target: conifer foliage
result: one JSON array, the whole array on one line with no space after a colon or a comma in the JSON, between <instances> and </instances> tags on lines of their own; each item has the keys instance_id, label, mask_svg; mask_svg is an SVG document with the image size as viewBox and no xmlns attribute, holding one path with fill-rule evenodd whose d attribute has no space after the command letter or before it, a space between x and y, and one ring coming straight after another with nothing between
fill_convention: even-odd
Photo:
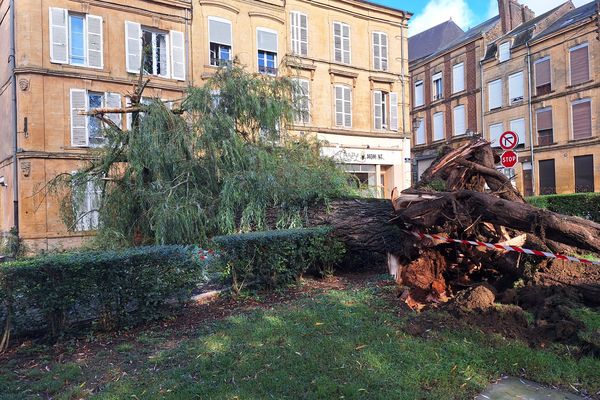
<instances>
[{"instance_id":1,"label":"conifer foliage","mask_svg":"<svg viewBox=\"0 0 600 400\"><path fill-rule=\"evenodd\" d=\"M296 114L294 99L297 88L293 79L268 77L246 72L242 67L236 65L220 69L203 87L190 88L182 101L170 107L157 99L144 105L139 87L145 87L140 78L137 95L132 96L132 106L122 112L132 119L131 130L122 130L110 122L104 112L94 115L110 125L106 131L107 144L97 151L97 157L84 169L62 180L73 190L63 190L63 218L69 227L76 227L85 216L77 206L83 202L77 196L89 190L90 182L99 187L98 200L94 202L99 213L99 243L110 245L202 243L214 235L267 229L267 210L276 210L276 228L290 228L302 226L304 213L311 205L354 194L347 175L331 160L320 157L319 144L297 135L287 134Z\"/></svg>"}]
</instances>

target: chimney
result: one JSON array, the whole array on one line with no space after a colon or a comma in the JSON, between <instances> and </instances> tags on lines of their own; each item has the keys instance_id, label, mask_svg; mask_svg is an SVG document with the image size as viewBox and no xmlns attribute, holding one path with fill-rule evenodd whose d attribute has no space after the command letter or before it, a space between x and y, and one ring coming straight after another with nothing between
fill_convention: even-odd
<instances>
[{"instance_id":1,"label":"chimney","mask_svg":"<svg viewBox=\"0 0 600 400\"><path fill-rule=\"evenodd\" d=\"M525 5L520 4L517 0L498 0L498 6L502 30L503 34L505 34L523 23L527 22L535 17L535 13Z\"/></svg>"}]
</instances>

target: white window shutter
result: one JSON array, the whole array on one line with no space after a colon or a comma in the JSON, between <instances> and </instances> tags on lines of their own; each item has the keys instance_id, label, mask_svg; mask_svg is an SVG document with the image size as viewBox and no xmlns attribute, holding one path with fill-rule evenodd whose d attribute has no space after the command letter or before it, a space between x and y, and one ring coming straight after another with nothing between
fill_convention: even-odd
<instances>
[{"instance_id":1,"label":"white window shutter","mask_svg":"<svg viewBox=\"0 0 600 400\"><path fill-rule=\"evenodd\" d=\"M84 115L80 115L79 112L87 110L87 95L86 90L80 89L71 89L70 94L71 124L71 145L75 147L83 147L88 146L88 117Z\"/></svg>"},{"instance_id":2,"label":"white window shutter","mask_svg":"<svg viewBox=\"0 0 600 400\"><path fill-rule=\"evenodd\" d=\"M86 15L87 31L87 35L88 67L103 69L103 20L101 16Z\"/></svg>"},{"instance_id":3,"label":"white window shutter","mask_svg":"<svg viewBox=\"0 0 600 400\"><path fill-rule=\"evenodd\" d=\"M464 65L465 64L461 63L456 65L453 68L453 93L456 93L460 92L464 90Z\"/></svg>"},{"instance_id":4,"label":"white window shutter","mask_svg":"<svg viewBox=\"0 0 600 400\"><path fill-rule=\"evenodd\" d=\"M131 130L132 126L132 113L126 113L126 128L127 130ZM126 108L132 107L131 98L128 96L125 97L125 102Z\"/></svg>"},{"instance_id":5,"label":"white window shutter","mask_svg":"<svg viewBox=\"0 0 600 400\"><path fill-rule=\"evenodd\" d=\"M343 61L342 50L342 27L340 23L334 23L334 60L338 62L342 62Z\"/></svg>"},{"instance_id":6,"label":"white window shutter","mask_svg":"<svg viewBox=\"0 0 600 400\"><path fill-rule=\"evenodd\" d=\"M51 62L64 64L68 63L69 54L68 47L68 13L66 9L58 8L49 8L49 19L50 57Z\"/></svg>"},{"instance_id":7,"label":"white window shutter","mask_svg":"<svg viewBox=\"0 0 600 400\"><path fill-rule=\"evenodd\" d=\"M343 87L341 86L336 86L335 89L335 103L336 125L338 126L342 126L343 124Z\"/></svg>"},{"instance_id":8,"label":"white window shutter","mask_svg":"<svg viewBox=\"0 0 600 400\"><path fill-rule=\"evenodd\" d=\"M387 38L387 34L382 33L381 36L381 49L380 53L381 59L381 70L386 71L388 70L388 49Z\"/></svg>"},{"instance_id":9,"label":"white window shutter","mask_svg":"<svg viewBox=\"0 0 600 400\"><path fill-rule=\"evenodd\" d=\"M344 126L347 127L352 127L352 108L351 89L347 87L344 87Z\"/></svg>"},{"instance_id":10,"label":"white window shutter","mask_svg":"<svg viewBox=\"0 0 600 400\"><path fill-rule=\"evenodd\" d=\"M514 132L518 135L518 144L521 145L525 145L526 136L526 132L525 119L519 119L510 121L510 130Z\"/></svg>"},{"instance_id":11,"label":"white window shutter","mask_svg":"<svg viewBox=\"0 0 600 400\"><path fill-rule=\"evenodd\" d=\"M509 76L509 99L511 104L514 102L523 101L524 97L524 89L523 72L520 72Z\"/></svg>"},{"instance_id":12,"label":"white window shutter","mask_svg":"<svg viewBox=\"0 0 600 400\"><path fill-rule=\"evenodd\" d=\"M420 106L424 104L424 86L423 81L420 81L415 84L415 106Z\"/></svg>"},{"instance_id":13,"label":"white window shutter","mask_svg":"<svg viewBox=\"0 0 600 400\"><path fill-rule=\"evenodd\" d=\"M461 105L454 108L453 113L454 126L454 130L453 135L462 135L466 133L465 114L465 106Z\"/></svg>"},{"instance_id":14,"label":"white window shutter","mask_svg":"<svg viewBox=\"0 0 600 400\"><path fill-rule=\"evenodd\" d=\"M305 14L300 14L300 54L304 56L308 55L308 18Z\"/></svg>"},{"instance_id":15,"label":"white window shutter","mask_svg":"<svg viewBox=\"0 0 600 400\"><path fill-rule=\"evenodd\" d=\"M171 69L172 73L172 78L177 80L184 81L186 80L185 41L183 32L177 31L170 31L171 51L172 65Z\"/></svg>"},{"instance_id":16,"label":"white window shutter","mask_svg":"<svg viewBox=\"0 0 600 400\"><path fill-rule=\"evenodd\" d=\"M351 57L350 48L351 44L350 39L350 29L349 25L344 24L343 26L342 24L342 32L343 54L343 62L347 64L351 64Z\"/></svg>"},{"instance_id":17,"label":"white window shutter","mask_svg":"<svg viewBox=\"0 0 600 400\"><path fill-rule=\"evenodd\" d=\"M503 124L499 123L497 124L490 125L489 132L490 140L489 138L490 143L491 141L492 147L500 147L500 137L504 131Z\"/></svg>"},{"instance_id":18,"label":"white window shutter","mask_svg":"<svg viewBox=\"0 0 600 400\"><path fill-rule=\"evenodd\" d=\"M126 42L125 46L126 54L126 68L128 73L139 73L141 68L142 48L142 37L141 25L135 22L125 21L125 38Z\"/></svg>"},{"instance_id":19,"label":"white window shutter","mask_svg":"<svg viewBox=\"0 0 600 400\"><path fill-rule=\"evenodd\" d=\"M378 130L382 129L382 92L380 91L374 91L374 128Z\"/></svg>"},{"instance_id":20,"label":"white window shutter","mask_svg":"<svg viewBox=\"0 0 600 400\"><path fill-rule=\"evenodd\" d=\"M373 62L373 66L375 70L380 70L381 68L381 57L380 50L381 52L380 41L380 37L379 33L375 32L372 34L372 38L373 54L374 59Z\"/></svg>"},{"instance_id":21,"label":"white window shutter","mask_svg":"<svg viewBox=\"0 0 600 400\"><path fill-rule=\"evenodd\" d=\"M108 108L121 108L121 95L117 93L105 93L105 103ZM119 127L121 127L122 117L120 113L111 113L106 116Z\"/></svg>"},{"instance_id":22,"label":"white window shutter","mask_svg":"<svg viewBox=\"0 0 600 400\"><path fill-rule=\"evenodd\" d=\"M493 110L493 109L502 107L502 99L503 95L502 90L502 80L495 80L497 81L490 82L488 86L488 90L489 110Z\"/></svg>"},{"instance_id":23,"label":"white window shutter","mask_svg":"<svg viewBox=\"0 0 600 400\"><path fill-rule=\"evenodd\" d=\"M398 94L395 92L391 92L389 97L390 105L390 119L389 117L390 125L390 131L398 131L399 127L399 117L398 98Z\"/></svg>"}]
</instances>

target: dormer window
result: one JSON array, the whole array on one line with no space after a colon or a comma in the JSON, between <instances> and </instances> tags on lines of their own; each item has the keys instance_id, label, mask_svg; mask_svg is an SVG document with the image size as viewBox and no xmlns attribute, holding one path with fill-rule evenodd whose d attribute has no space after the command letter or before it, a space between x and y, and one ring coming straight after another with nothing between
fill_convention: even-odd
<instances>
[{"instance_id":1,"label":"dormer window","mask_svg":"<svg viewBox=\"0 0 600 400\"><path fill-rule=\"evenodd\" d=\"M498 48L498 58L499 62L504 62L509 60L510 58L510 45L509 41L504 43L500 44Z\"/></svg>"}]
</instances>

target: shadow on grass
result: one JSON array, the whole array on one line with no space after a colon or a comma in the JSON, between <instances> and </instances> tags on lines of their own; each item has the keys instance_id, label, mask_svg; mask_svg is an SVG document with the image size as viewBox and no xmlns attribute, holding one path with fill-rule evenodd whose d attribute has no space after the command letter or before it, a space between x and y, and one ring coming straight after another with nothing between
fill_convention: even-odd
<instances>
[{"instance_id":1,"label":"shadow on grass","mask_svg":"<svg viewBox=\"0 0 600 400\"><path fill-rule=\"evenodd\" d=\"M270 310L258 310L199 327L195 337L181 341L173 348L151 351L143 346L123 355L118 368L127 373L117 380L92 388L82 384L89 379L85 371L51 394L56 398L64 396L96 397L102 399L142 398L147 399L337 399L461 399L470 398L501 374L521 375L546 384L577 385L592 391L600 390L600 360L589 357L576 359L550 351L530 349L526 344L480 333L473 330L441 331L429 338L419 338L406 334L403 329L405 320L371 288L335 291L283 305ZM2 398L17 398L24 388L21 384L21 390Z\"/></svg>"}]
</instances>

